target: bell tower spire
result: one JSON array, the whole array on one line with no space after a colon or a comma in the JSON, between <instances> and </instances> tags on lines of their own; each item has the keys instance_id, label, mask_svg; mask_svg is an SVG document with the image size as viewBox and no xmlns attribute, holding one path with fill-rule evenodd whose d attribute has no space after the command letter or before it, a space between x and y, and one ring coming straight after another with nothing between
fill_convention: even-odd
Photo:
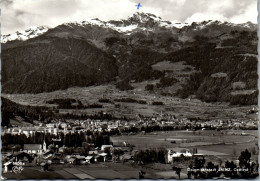
<instances>
[{"instance_id":1,"label":"bell tower spire","mask_svg":"<svg viewBox=\"0 0 260 181\"><path fill-rule=\"evenodd\" d=\"M44 152L48 151L47 150L47 146L45 140L45 134L44 136L43 149Z\"/></svg>"}]
</instances>

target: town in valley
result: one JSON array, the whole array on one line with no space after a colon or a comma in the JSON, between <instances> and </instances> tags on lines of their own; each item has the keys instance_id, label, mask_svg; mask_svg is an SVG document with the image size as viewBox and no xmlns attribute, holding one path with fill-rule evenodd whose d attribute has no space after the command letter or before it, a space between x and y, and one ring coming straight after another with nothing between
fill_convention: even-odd
<instances>
[{"instance_id":1,"label":"town in valley","mask_svg":"<svg viewBox=\"0 0 260 181\"><path fill-rule=\"evenodd\" d=\"M258 165L258 92L257 81L258 47L257 24L250 22L229 22L221 20L211 20L183 23L165 20L155 14L140 12L150 4L141 2L142 6L132 6L137 12L126 18L106 21L97 18L89 20L60 22L56 27L35 26L28 29L1 36L1 91L1 105L2 179L13 179L17 180L30 179L34 180L45 179L198 179L253 179L259 176ZM44 14L44 22L57 19ZM31 12L28 20L40 18ZM3 6L13 7L12 3L4 1ZM70 5L58 6L54 8L66 8ZM15 11L19 16L24 12ZM39 5L37 1L33 1L34 5ZM45 7L42 2L39 8ZM66 9L66 13L71 11Z\"/></svg>"}]
</instances>

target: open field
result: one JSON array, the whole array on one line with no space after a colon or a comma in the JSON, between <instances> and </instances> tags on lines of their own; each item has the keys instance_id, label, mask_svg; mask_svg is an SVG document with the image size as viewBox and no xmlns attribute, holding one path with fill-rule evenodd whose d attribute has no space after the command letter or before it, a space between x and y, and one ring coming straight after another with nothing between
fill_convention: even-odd
<instances>
[{"instance_id":1,"label":"open field","mask_svg":"<svg viewBox=\"0 0 260 181\"><path fill-rule=\"evenodd\" d=\"M25 167L22 173L17 173L19 174L9 172L7 173L2 173L2 176L8 179L15 179L20 180L27 179L31 179L35 180L40 179L60 179L64 177L58 173L52 171L48 172L44 172L40 171L40 169L29 167Z\"/></svg>"},{"instance_id":2,"label":"open field","mask_svg":"<svg viewBox=\"0 0 260 181\"><path fill-rule=\"evenodd\" d=\"M24 121L14 120L16 119L10 119L10 123L11 125L24 126L29 126L27 127L32 126L32 124Z\"/></svg>"},{"instance_id":3,"label":"open field","mask_svg":"<svg viewBox=\"0 0 260 181\"><path fill-rule=\"evenodd\" d=\"M6 178L11 179L68 179L124 179L138 179L140 170L144 170L146 173L145 178L149 178L152 179L157 178L161 178L163 177L155 173L154 169L147 168L143 168L139 166L135 166L133 167L127 164L119 163L108 162L104 163L101 163L89 165L81 166L77 166L69 165L65 166L59 165L51 166L52 171L40 171L40 167L25 167L22 173L15 174L10 172L1 174Z\"/></svg>"},{"instance_id":4,"label":"open field","mask_svg":"<svg viewBox=\"0 0 260 181\"><path fill-rule=\"evenodd\" d=\"M155 173L160 176L161 176L162 179L167 179L176 178L176 173L173 171L161 171L163 172L159 172ZM180 178L187 178L187 175L182 172L180 173Z\"/></svg>"},{"instance_id":5,"label":"open field","mask_svg":"<svg viewBox=\"0 0 260 181\"><path fill-rule=\"evenodd\" d=\"M182 149L197 148L199 153L206 155L214 155L222 157L223 156L232 158L235 149L236 154L240 154L240 152L245 150L256 146L258 134L256 130L252 131L243 131L249 135L241 135L242 131L240 130L232 130L228 131L224 136L220 134L222 133L214 130L205 130L203 131L198 131L194 132L190 131L176 131L160 132L156 132L156 134L148 134L144 135L140 134L127 136L122 136L110 137L114 144L119 144L124 141L125 141L136 146L136 148L144 149L149 148L157 148L159 147L170 148L176 151L181 151ZM176 141L176 143L171 143L172 139Z\"/></svg>"},{"instance_id":6,"label":"open field","mask_svg":"<svg viewBox=\"0 0 260 181\"><path fill-rule=\"evenodd\" d=\"M178 118L197 117L207 119L253 119L257 118L257 114L247 114L248 109L249 111L254 106L232 106L227 103L206 103L196 99L182 99L174 97L157 95L149 93L144 90L145 85L150 82L134 83L135 89L131 91L120 91L113 85L92 86L83 88L76 87L63 90L46 93L32 94L2 94L2 96L20 104L29 105L47 106L51 107L54 106L45 102L54 99L61 99L70 98L80 100L84 105L96 103L102 104L104 108L86 109L74 110L76 109L63 109L62 112L66 112L94 114L100 111L103 111L118 116L125 116L134 119L136 114L141 114L146 116L150 116L162 113L175 115ZM138 100L143 100L147 102L147 104L130 103L122 102L114 102L114 100L119 98L132 98ZM113 102L111 103L99 103L98 100L105 97ZM164 103L164 105L152 105L152 101L160 101ZM120 106L118 108L114 107L116 103Z\"/></svg>"}]
</instances>

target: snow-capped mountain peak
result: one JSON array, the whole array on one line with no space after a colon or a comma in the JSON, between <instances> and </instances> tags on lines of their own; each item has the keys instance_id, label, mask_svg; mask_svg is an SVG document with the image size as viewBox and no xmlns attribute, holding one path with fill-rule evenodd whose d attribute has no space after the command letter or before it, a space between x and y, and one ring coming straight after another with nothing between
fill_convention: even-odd
<instances>
[{"instance_id":1,"label":"snow-capped mountain peak","mask_svg":"<svg viewBox=\"0 0 260 181\"><path fill-rule=\"evenodd\" d=\"M81 21L76 21L63 24L69 27L73 25L81 26L92 25L108 28L112 29L121 33L130 34L136 30L137 29L147 30L151 30L155 27L161 27L170 28L174 27L179 29L183 27L189 25L186 23L180 23L175 21L169 22L171 21L164 21L159 17L150 13L141 13L137 12L126 19L116 20L111 20L106 22L104 21L99 20L98 18L94 19L87 20Z\"/></svg>"},{"instance_id":2,"label":"snow-capped mountain peak","mask_svg":"<svg viewBox=\"0 0 260 181\"><path fill-rule=\"evenodd\" d=\"M12 34L4 35L1 36L1 43L5 43L9 41L18 40L23 40L23 41L28 39L36 37L48 31L49 28L45 26L33 26L27 29L22 31L18 31Z\"/></svg>"},{"instance_id":3,"label":"snow-capped mountain peak","mask_svg":"<svg viewBox=\"0 0 260 181\"><path fill-rule=\"evenodd\" d=\"M149 13L140 13L138 12L134 14L128 18L128 20L142 23L152 20L155 21L161 21L161 18L156 16L156 15Z\"/></svg>"},{"instance_id":4,"label":"snow-capped mountain peak","mask_svg":"<svg viewBox=\"0 0 260 181\"><path fill-rule=\"evenodd\" d=\"M125 19L117 20L104 21L97 19L99 18L80 21L75 21L61 24L73 29L78 26L80 26L84 28L88 26L96 26L113 30L126 35L129 35L137 31L143 30L146 31L152 31L158 28L165 28L170 29L175 28L179 29L195 31L199 31L206 28L211 28L216 29L215 25L222 27L227 27L247 29L256 29L256 25L250 22L245 23L241 24L237 24L225 22L208 20L208 21L188 23L182 23L175 21L165 21L153 14L149 13L142 13L138 12ZM7 35L1 35L1 43L5 43L9 41L18 40L25 40L36 37L48 31L49 27L43 26L36 27L34 26L22 31Z\"/></svg>"}]
</instances>

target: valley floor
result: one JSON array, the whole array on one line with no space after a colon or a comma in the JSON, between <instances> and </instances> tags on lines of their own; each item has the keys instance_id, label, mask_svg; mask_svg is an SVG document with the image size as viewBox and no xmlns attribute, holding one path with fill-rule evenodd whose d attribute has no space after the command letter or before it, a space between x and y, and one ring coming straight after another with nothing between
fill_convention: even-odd
<instances>
[{"instance_id":1,"label":"valley floor","mask_svg":"<svg viewBox=\"0 0 260 181\"><path fill-rule=\"evenodd\" d=\"M31 94L2 94L2 96L16 102L24 105L53 107L55 105L47 104L46 101L54 99L63 99L70 98L80 100L84 105L97 103L103 105L103 108L74 109L65 109L59 110L60 113L89 114L95 114L101 111L109 113L118 117L126 116L128 118L135 118L136 114L140 114L148 117L153 115L162 113L167 114L174 115L178 118L187 118L194 117L204 119L237 119L242 120L257 119L257 114L253 113L253 114L248 113L251 109L257 106L243 106L229 105L229 103L206 103L196 99L183 99L175 97L159 95L155 93L150 93L144 90L144 85L146 85L147 81L139 83L133 83L135 89L130 91L120 91L113 85L105 85L85 87L82 88L78 87L70 88L66 90L61 90L47 93ZM131 98L137 100L142 100L146 101L146 104L131 103L125 102L117 102L113 100L120 98ZM111 100L111 103L100 103L98 99L105 98ZM164 105L151 105L155 101L163 102ZM116 105L120 105L117 108Z\"/></svg>"}]
</instances>

